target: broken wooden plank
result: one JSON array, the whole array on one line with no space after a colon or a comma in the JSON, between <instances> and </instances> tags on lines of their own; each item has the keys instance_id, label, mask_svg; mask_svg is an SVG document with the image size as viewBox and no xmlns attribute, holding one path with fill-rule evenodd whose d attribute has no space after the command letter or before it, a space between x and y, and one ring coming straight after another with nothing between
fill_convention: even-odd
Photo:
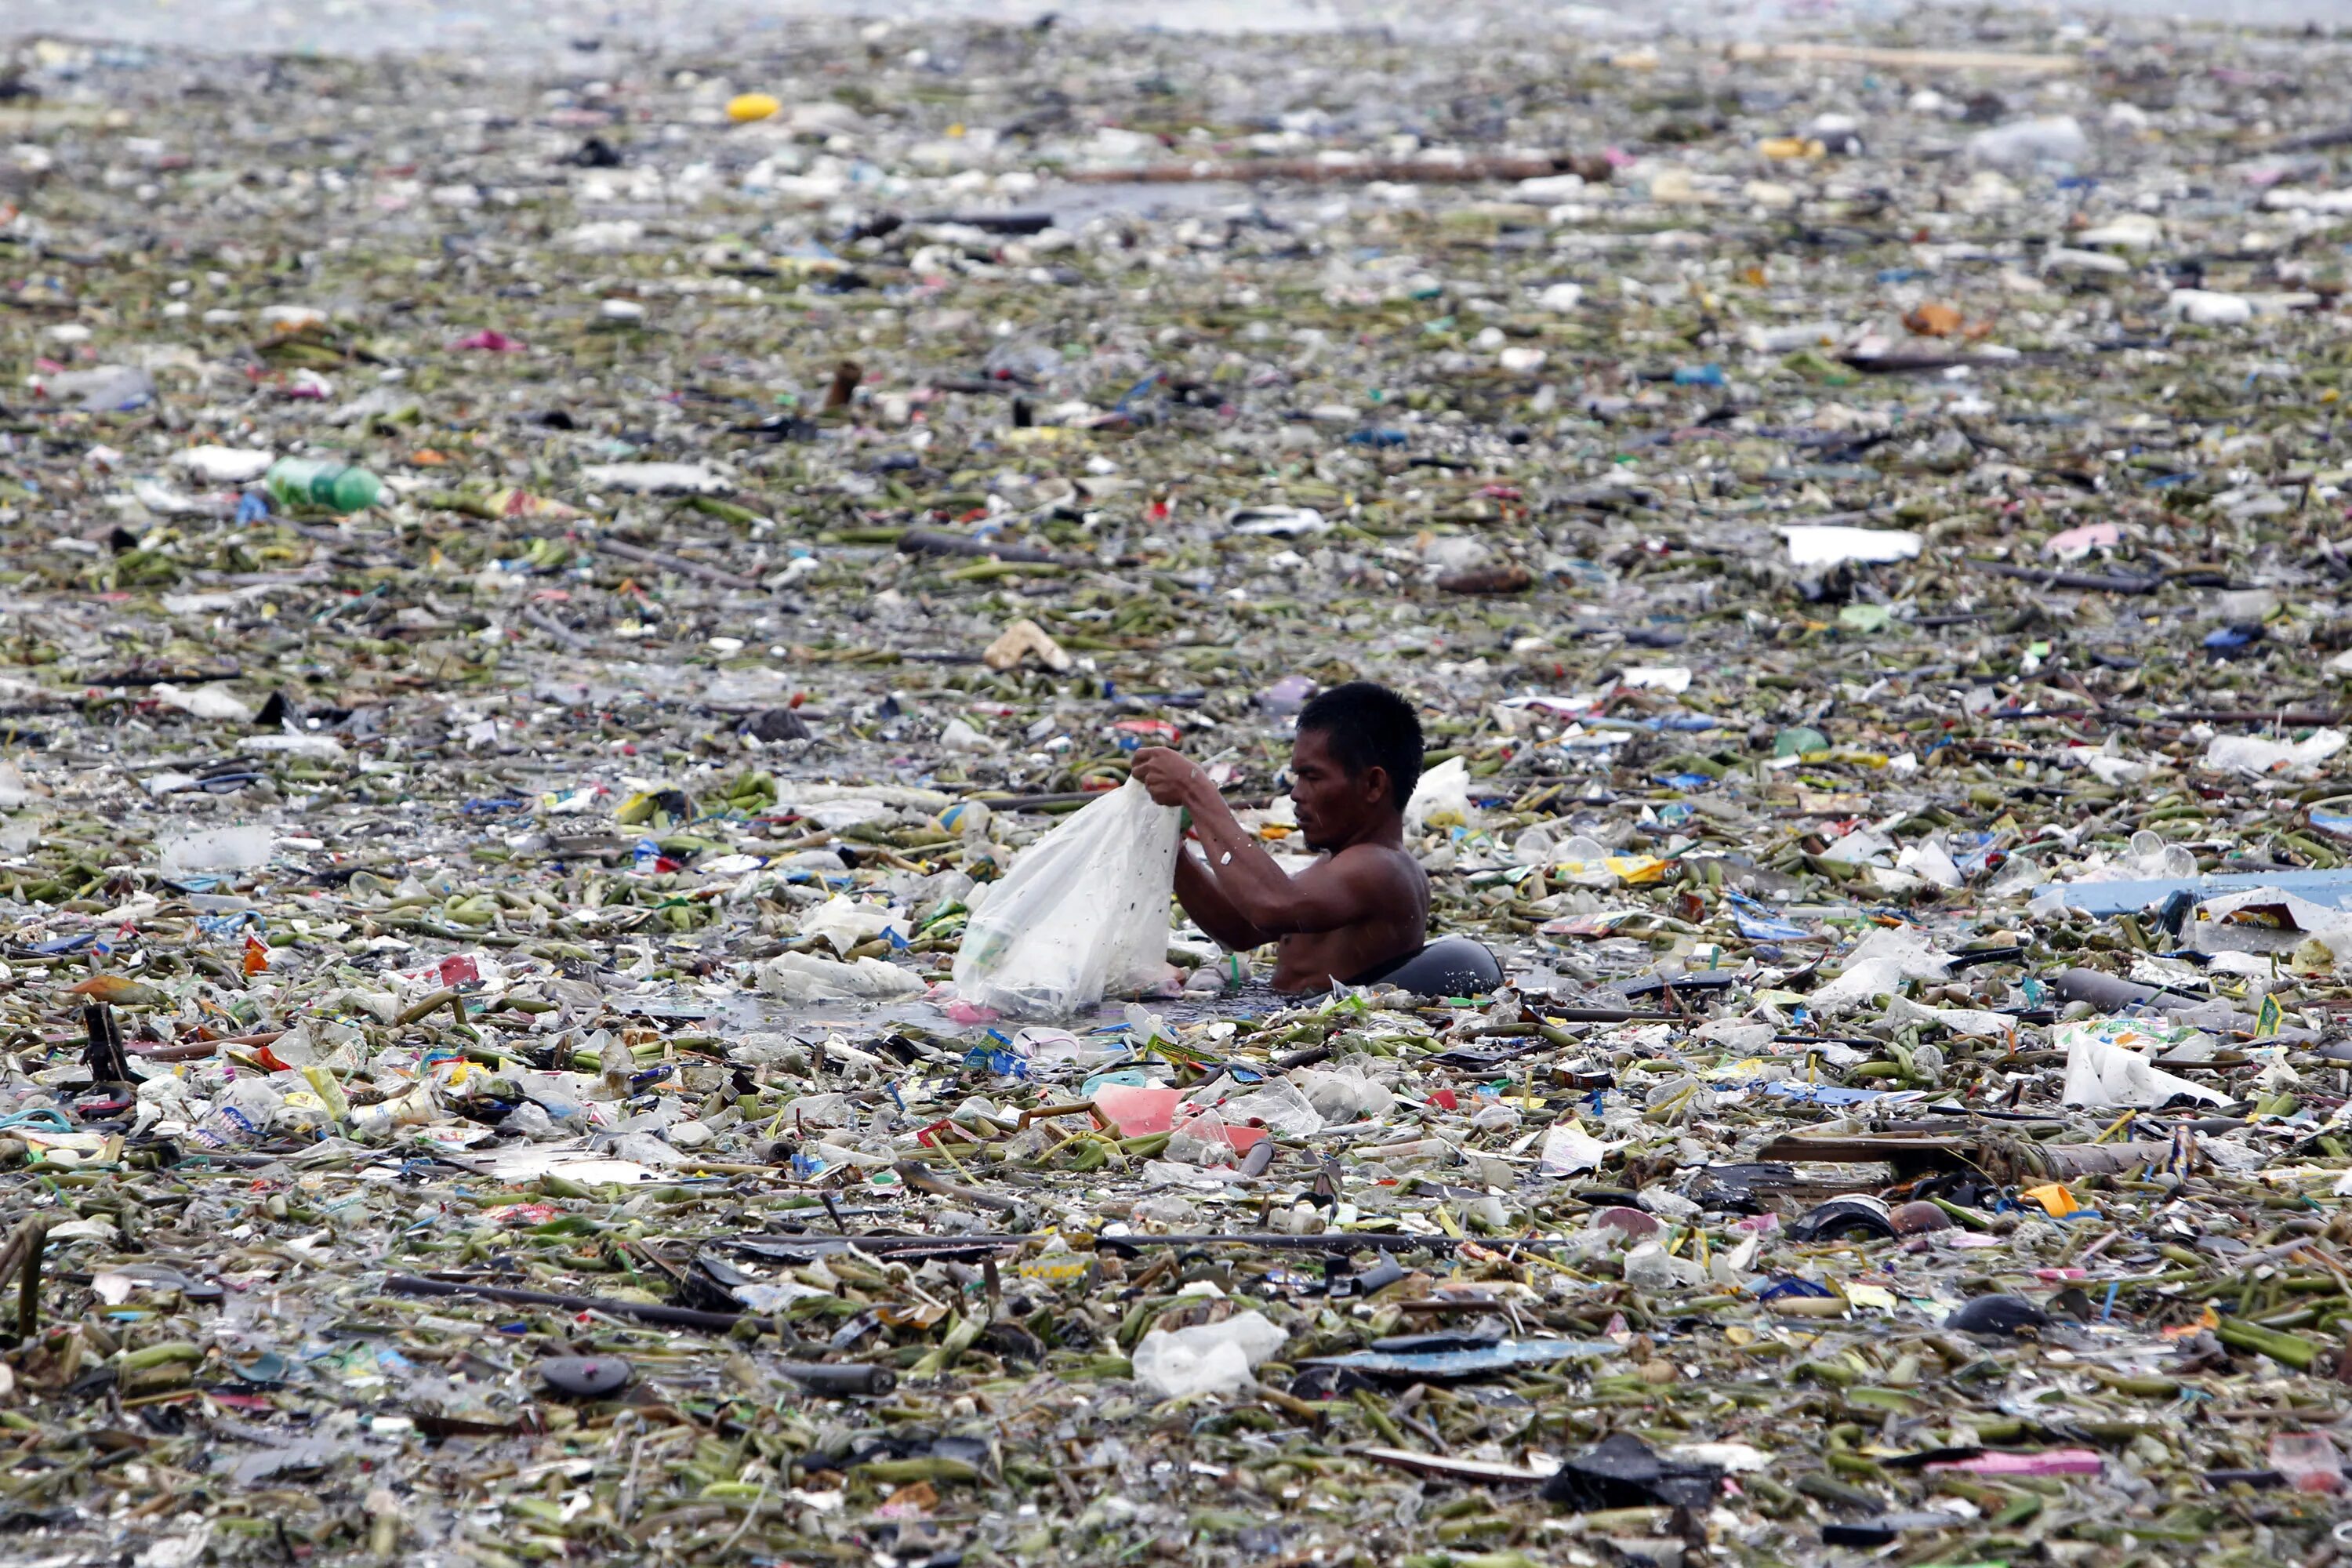
<instances>
[{"instance_id":1,"label":"broken wooden plank","mask_svg":"<svg viewBox=\"0 0 2352 1568\"><path fill-rule=\"evenodd\" d=\"M1758 1152L1756 1159L1766 1162L1845 1163L1886 1163L1903 1170L1961 1168L1973 1163L1974 1141L1950 1137L1906 1137L1868 1135L1821 1136L1791 1134L1778 1138Z\"/></svg>"},{"instance_id":2,"label":"broken wooden plank","mask_svg":"<svg viewBox=\"0 0 2352 1568\"><path fill-rule=\"evenodd\" d=\"M1538 1483L1550 1479L1550 1472L1498 1463L1462 1458L1383 1447L1359 1447L1349 1451L1358 1457L1420 1475L1480 1484L1517 1483Z\"/></svg>"}]
</instances>

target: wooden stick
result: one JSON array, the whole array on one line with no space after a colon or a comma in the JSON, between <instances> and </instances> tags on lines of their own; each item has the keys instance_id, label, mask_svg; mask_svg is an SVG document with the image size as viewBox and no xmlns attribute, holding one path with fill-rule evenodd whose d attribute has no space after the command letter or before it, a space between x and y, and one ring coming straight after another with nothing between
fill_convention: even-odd
<instances>
[{"instance_id":1,"label":"wooden stick","mask_svg":"<svg viewBox=\"0 0 2352 1568\"><path fill-rule=\"evenodd\" d=\"M2065 74L2080 69L2081 60L2067 55L1926 49L1795 42L1778 44L1737 43L1729 50L1731 59L1745 62L1773 60L1867 65L1898 69L2005 71L2024 74Z\"/></svg>"},{"instance_id":2,"label":"wooden stick","mask_svg":"<svg viewBox=\"0 0 2352 1568\"><path fill-rule=\"evenodd\" d=\"M748 592L763 592L761 583L719 568L670 554L620 542L600 536L583 538L593 551L650 565L722 586Z\"/></svg>"},{"instance_id":3,"label":"wooden stick","mask_svg":"<svg viewBox=\"0 0 2352 1568\"><path fill-rule=\"evenodd\" d=\"M1542 157L1485 156L1453 160L1360 160L1325 162L1317 159L1278 158L1150 164L1139 167L1072 171L1065 177L1078 184L1177 184L1280 180L1314 184L1358 184L1380 181L1401 183L1469 184L1544 177L1572 171L1597 184L1606 179L1606 164L1591 161Z\"/></svg>"},{"instance_id":4,"label":"wooden stick","mask_svg":"<svg viewBox=\"0 0 2352 1568\"><path fill-rule=\"evenodd\" d=\"M5 1280L9 1268L17 1270L20 1284L15 1336L18 1344L29 1341L37 1328L39 1310L40 1268L51 1216L40 1215L26 1219L15 1232L4 1252L0 1252L0 1280Z\"/></svg>"}]
</instances>

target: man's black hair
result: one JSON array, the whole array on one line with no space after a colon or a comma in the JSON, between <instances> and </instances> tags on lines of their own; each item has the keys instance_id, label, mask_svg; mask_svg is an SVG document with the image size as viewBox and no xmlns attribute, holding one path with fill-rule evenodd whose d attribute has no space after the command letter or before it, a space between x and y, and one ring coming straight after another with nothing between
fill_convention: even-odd
<instances>
[{"instance_id":1,"label":"man's black hair","mask_svg":"<svg viewBox=\"0 0 2352 1568\"><path fill-rule=\"evenodd\" d=\"M1314 697L1298 714L1297 731L1323 732L1335 759L1351 778L1376 765L1385 770L1390 782L1391 805L1401 813L1405 809L1420 776L1423 749L1423 730L1412 704L1395 692L1374 682L1356 681L1338 685Z\"/></svg>"}]
</instances>

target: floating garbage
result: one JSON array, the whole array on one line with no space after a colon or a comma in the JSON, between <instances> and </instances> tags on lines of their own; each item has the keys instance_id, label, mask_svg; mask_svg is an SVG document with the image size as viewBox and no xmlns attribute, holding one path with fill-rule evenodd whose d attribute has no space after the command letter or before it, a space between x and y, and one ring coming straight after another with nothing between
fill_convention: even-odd
<instances>
[{"instance_id":1,"label":"floating garbage","mask_svg":"<svg viewBox=\"0 0 2352 1568\"><path fill-rule=\"evenodd\" d=\"M1767 16L1740 44L1574 8L1227 36L1178 16L801 15L767 30L622 5L453 47L448 16L116 7L0 47L0 1516L23 1563L1397 1563L1421 1568L1617 1563L2324 1563L2339 1552L2352 1338L2352 469L2343 436L2352 108L2344 29L1949 8ZM1364 681L1395 694L1387 724L1327 722Z\"/></svg>"}]
</instances>

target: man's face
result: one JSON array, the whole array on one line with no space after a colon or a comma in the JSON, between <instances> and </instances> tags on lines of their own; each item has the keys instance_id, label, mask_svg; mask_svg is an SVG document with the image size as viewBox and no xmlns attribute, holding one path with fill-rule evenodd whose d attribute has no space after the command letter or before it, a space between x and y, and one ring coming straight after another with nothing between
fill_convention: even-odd
<instances>
[{"instance_id":1,"label":"man's face","mask_svg":"<svg viewBox=\"0 0 2352 1568\"><path fill-rule=\"evenodd\" d=\"M1334 755L1325 731L1309 730L1297 735L1290 762L1291 796L1301 834L1309 848L1323 850L1344 846L1376 811L1387 786L1384 771L1373 768L1350 776Z\"/></svg>"}]
</instances>

